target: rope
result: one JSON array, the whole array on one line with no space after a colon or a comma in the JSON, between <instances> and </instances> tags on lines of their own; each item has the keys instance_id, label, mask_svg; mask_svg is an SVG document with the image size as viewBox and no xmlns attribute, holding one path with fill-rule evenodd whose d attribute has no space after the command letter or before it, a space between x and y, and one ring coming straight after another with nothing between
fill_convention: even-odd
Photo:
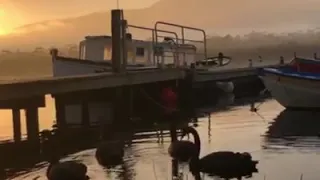
<instances>
[{"instance_id":1,"label":"rope","mask_svg":"<svg viewBox=\"0 0 320 180\"><path fill-rule=\"evenodd\" d=\"M255 107L255 102L253 101L251 105L250 111L255 113L256 114L262 119L265 124L267 120L258 112L260 106L264 104L264 102L259 102L261 103L256 106ZM262 91L263 92L265 92L266 89Z\"/></svg>"}]
</instances>

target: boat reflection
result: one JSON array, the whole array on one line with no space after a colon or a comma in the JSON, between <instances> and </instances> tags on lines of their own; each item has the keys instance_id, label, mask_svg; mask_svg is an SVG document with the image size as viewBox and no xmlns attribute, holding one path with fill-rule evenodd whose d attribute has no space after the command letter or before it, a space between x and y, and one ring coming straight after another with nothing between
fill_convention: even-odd
<instances>
[{"instance_id":1,"label":"boat reflection","mask_svg":"<svg viewBox=\"0 0 320 180\"><path fill-rule=\"evenodd\" d=\"M286 109L279 114L274 120L268 128L264 138L264 149L286 149L290 148L299 149L307 149L312 150L310 149L316 150L315 149L319 150L320 144L320 137L319 139L320 131L320 112L311 111L295 111Z\"/></svg>"}]
</instances>

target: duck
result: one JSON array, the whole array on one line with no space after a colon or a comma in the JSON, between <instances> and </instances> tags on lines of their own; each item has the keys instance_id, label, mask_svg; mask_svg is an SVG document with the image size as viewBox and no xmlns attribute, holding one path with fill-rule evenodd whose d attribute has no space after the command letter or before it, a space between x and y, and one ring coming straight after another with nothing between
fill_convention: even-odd
<instances>
[{"instance_id":1,"label":"duck","mask_svg":"<svg viewBox=\"0 0 320 180\"><path fill-rule=\"evenodd\" d=\"M70 161L60 162L60 159L58 154L56 153L59 152L53 148L58 147L53 143L55 142L53 138L54 138L52 132L49 130L45 130L41 132L42 137L41 135L43 146L42 150L45 156L50 158L49 159L49 165L47 169L46 174L48 180L88 180L90 179L88 175L87 174L87 167L85 164L78 162L74 161Z\"/></svg>"},{"instance_id":2,"label":"duck","mask_svg":"<svg viewBox=\"0 0 320 180\"><path fill-rule=\"evenodd\" d=\"M242 153L229 151L223 151L213 152L201 158L199 158L201 147L201 143L199 135L197 131L192 127L187 127L183 129L182 137L189 133L193 135L194 139L194 149L196 149L195 156L191 157L189 164L189 169L191 173L192 173L196 180L200 180L200 172L208 174L210 176L218 176L227 180L234 178L241 180L243 176L250 177L254 172L258 172L256 166L258 163L258 161L252 160L252 156L247 152Z\"/></svg>"}]
</instances>

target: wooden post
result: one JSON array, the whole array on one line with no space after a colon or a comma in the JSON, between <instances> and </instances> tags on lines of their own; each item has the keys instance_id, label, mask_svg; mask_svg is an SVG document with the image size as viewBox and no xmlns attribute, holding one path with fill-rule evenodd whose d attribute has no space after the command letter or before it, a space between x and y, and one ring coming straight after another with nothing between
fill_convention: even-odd
<instances>
[{"instance_id":1,"label":"wooden post","mask_svg":"<svg viewBox=\"0 0 320 180\"><path fill-rule=\"evenodd\" d=\"M65 105L62 99L63 98L60 98L56 96L54 96L55 102L56 116L56 120L57 126L59 130L64 129L66 127L65 112Z\"/></svg>"},{"instance_id":2,"label":"wooden post","mask_svg":"<svg viewBox=\"0 0 320 180\"><path fill-rule=\"evenodd\" d=\"M58 55L58 49L54 48L50 50L50 54L52 57L52 61L56 61L55 60Z\"/></svg>"},{"instance_id":3,"label":"wooden post","mask_svg":"<svg viewBox=\"0 0 320 180\"><path fill-rule=\"evenodd\" d=\"M121 69L121 58L122 60L121 51L122 53L121 48L121 39L122 15L122 10L118 9L115 9L111 11L111 26L112 44L112 68L114 73L119 73Z\"/></svg>"},{"instance_id":4,"label":"wooden post","mask_svg":"<svg viewBox=\"0 0 320 180\"><path fill-rule=\"evenodd\" d=\"M219 66L222 66L224 56L222 52L219 52L218 55ZM207 60L207 62L208 62L208 61ZM207 65L208 65L208 64L207 63Z\"/></svg>"},{"instance_id":5,"label":"wooden post","mask_svg":"<svg viewBox=\"0 0 320 180\"><path fill-rule=\"evenodd\" d=\"M127 63L128 55L128 51L127 44L128 40L126 30L127 26L127 22L126 20L122 20L121 27L122 44L122 60L121 65L122 63L121 70L122 72L126 72Z\"/></svg>"},{"instance_id":6,"label":"wooden post","mask_svg":"<svg viewBox=\"0 0 320 180\"><path fill-rule=\"evenodd\" d=\"M20 109L16 108L14 109L12 109L13 125L13 132L14 142L21 142L21 118Z\"/></svg>"},{"instance_id":7,"label":"wooden post","mask_svg":"<svg viewBox=\"0 0 320 180\"><path fill-rule=\"evenodd\" d=\"M38 108L36 107L29 107L25 109L26 118L27 134L27 139L32 146L33 147L38 151L40 147L39 130L38 113Z\"/></svg>"},{"instance_id":8,"label":"wooden post","mask_svg":"<svg viewBox=\"0 0 320 180\"><path fill-rule=\"evenodd\" d=\"M83 101L81 105L82 109L82 126L86 129L88 129L90 125L89 116L89 110L88 103L85 99L85 101Z\"/></svg>"},{"instance_id":9,"label":"wooden post","mask_svg":"<svg viewBox=\"0 0 320 180\"><path fill-rule=\"evenodd\" d=\"M281 65L284 64L284 57L282 56L280 56L280 63Z\"/></svg>"},{"instance_id":10,"label":"wooden post","mask_svg":"<svg viewBox=\"0 0 320 180\"><path fill-rule=\"evenodd\" d=\"M123 97L123 93L124 87L116 87L115 89L114 87L114 92L113 107L114 116L113 117L113 123L117 129L118 130L120 130L122 125L123 125L124 119L124 115L128 113L127 110L127 108L125 108L123 101L125 97Z\"/></svg>"},{"instance_id":11,"label":"wooden post","mask_svg":"<svg viewBox=\"0 0 320 180\"><path fill-rule=\"evenodd\" d=\"M249 61L249 66L250 68L253 67L253 63L252 59L247 60Z\"/></svg>"}]
</instances>

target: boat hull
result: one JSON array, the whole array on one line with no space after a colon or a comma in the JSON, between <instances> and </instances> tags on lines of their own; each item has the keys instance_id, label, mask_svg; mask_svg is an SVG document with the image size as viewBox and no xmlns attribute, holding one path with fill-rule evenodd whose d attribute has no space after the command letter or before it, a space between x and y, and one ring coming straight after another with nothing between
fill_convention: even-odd
<instances>
[{"instance_id":1,"label":"boat hull","mask_svg":"<svg viewBox=\"0 0 320 180\"><path fill-rule=\"evenodd\" d=\"M61 57L59 56L54 59L52 63L53 63L53 75L56 76L67 76L80 75L96 73L107 72L111 72L112 68L111 61L99 61L83 60L72 58ZM127 70L130 71L139 71L155 69L158 67L152 66L145 66L140 64L134 65L129 64L128 66L127 64Z\"/></svg>"},{"instance_id":2,"label":"boat hull","mask_svg":"<svg viewBox=\"0 0 320 180\"><path fill-rule=\"evenodd\" d=\"M268 72L264 72L264 76L260 76L266 88L270 92L274 99L278 101L281 105L288 109L320 109L320 80L316 80L306 79L281 75Z\"/></svg>"}]
</instances>

